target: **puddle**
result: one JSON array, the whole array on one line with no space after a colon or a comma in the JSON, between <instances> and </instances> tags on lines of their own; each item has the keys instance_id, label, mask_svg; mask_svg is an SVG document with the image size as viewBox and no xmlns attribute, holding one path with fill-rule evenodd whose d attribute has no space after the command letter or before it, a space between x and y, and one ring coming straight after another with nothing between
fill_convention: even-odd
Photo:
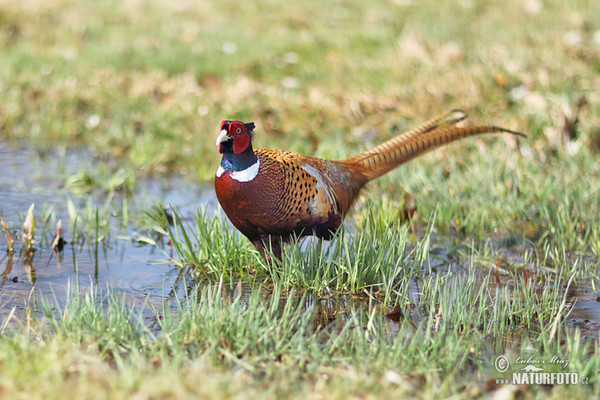
<instances>
[{"instance_id":1,"label":"puddle","mask_svg":"<svg viewBox=\"0 0 600 400\"><path fill-rule=\"evenodd\" d=\"M570 300L573 306L567 319L567 327L573 329L577 328L580 331L582 340L598 340L598 336L600 331L600 291L589 293L576 296Z\"/></svg>"},{"instance_id":2,"label":"puddle","mask_svg":"<svg viewBox=\"0 0 600 400\"><path fill-rule=\"evenodd\" d=\"M142 246L131 241L116 238L131 236L134 232L131 226L124 227L113 217L110 221L111 237L107 241L99 243L97 253L90 243L72 243L66 244L59 260L50 247L55 227L47 227L52 231L41 237L40 216L42 210L52 209L58 219L62 220L64 237L69 241L72 235L67 204L70 198L77 207L84 207L89 196L77 196L62 186L66 175L73 174L84 165L89 164L90 155L83 152L69 153L51 157L40 155L37 151L22 147L15 147L0 140L0 209L10 230L20 232L21 221L30 205L35 202L35 215L38 220L38 225L35 231L36 249L31 260L20 254L21 238L15 237L16 252L10 257L5 253L6 239L4 234L0 232L0 321L14 308L22 309L34 286L36 296L43 295L49 299L57 298L59 304L64 304L68 283L78 282L82 289L92 284L100 288L110 287L117 292L125 293L130 301L144 302L149 295L157 300L173 295L172 290L181 290L176 282L182 278L182 270L157 261L166 259L165 255L154 246ZM217 201L211 188L202 188L178 177L159 181L150 179L138 181L136 191L129 201L131 208L147 209L158 201L178 207L182 215L192 215L199 206L216 209ZM105 194L100 193L91 195L96 205L102 205L106 198Z\"/></svg>"}]
</instances>

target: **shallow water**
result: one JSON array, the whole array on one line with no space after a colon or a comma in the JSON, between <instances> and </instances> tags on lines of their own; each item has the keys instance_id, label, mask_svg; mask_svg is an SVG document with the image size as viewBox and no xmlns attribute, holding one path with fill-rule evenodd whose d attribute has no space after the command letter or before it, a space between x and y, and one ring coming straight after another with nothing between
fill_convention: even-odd
<instances>
[{"instance_id":1,"label":"shallow water","mask_svg":"<svg viewBox=\"0 0 600 400\"><path fill-rule=\"evenodd\" d=\"M62 186L66 176L74 173L88 163L91 157L86 152L64 153L60 155L44 156L32 149L12 146L0 141L0 211L15 239L16 252L10 257L5 253L6 239L4 233L0 234L0 299L0 320L14 307L21 310L35 287L35 294L56 299L59 304L64 304L69 284L79 283L81 289L92 284L101 288L109 287L118 292L126 293L131 301L145 301L148 295L158 299L166 297L177 287L176 282L183 275L181 270L165 263L166 256L154 246L142 246L130 240L116 238L130 236L136 232L131 226L123 226L115 219L110 221L111 233L109 240L99 243L97 254L92 243L67 243L59 257L49 248L55 227L48 227L53 231L41 237L41 210L53 209L57 219L62 219L63 235L67 241L71 238L69 215L67 205L70 198L77 207L83 207L90 196L76 196ZM159 181L148 179L137 183L136 193L130 199L130 208L145 207L160 201L177 207L183 216L191 215L198 206L216 209L217 202L212 190L195 185L178 177ZM34 202L37 221L35 251L31 260L20 253L21 239L17 236L28 208ZM106 198L106 193L92 193L95 205L102 205Z\"/></svg>"},{"instance_id":2,"label":"shallow water","mask_svg":"<svg viewBox=\"0 0 600 400\"><path fill-rule=\"evenodd\" d=\"M0 290L0 322L15 308L18 312L25 307L29 298L35 300L41 295L63 305L68 297L67 289L77 282L81 290L92 285L124 294L128 302L141 304L151 299L157 303L176 294L181 295L193 279L184 271L164 262L170 250L166 241L159 241L159 248L148 245L144 246L127 238L136 233L132 225L125 226L116 218L110 218L111 237L96 248L90 243L67 244L59 256L49 248L54 232L46 233L42 241L39 223L36 232L36 250L31 260L19 252L21 238L15 237L17 252L11 257L4 252L6 241L4 234L0 233ZM33 202L36 206L35 216L39 218L41 211L51 209L63 223L63 237L69 240L71 236L67 204L70 198L76 206L83 207L91 196L95 205L102 205L108 196L100 191L78 197L62 186L66 176L72 175L95 159L92 155L84 151L70 153L66 151L44 155L30 148L14 146L0 141L0 210L13 234L18 234L27 210ZM198 207L216 211L218 203L211 187L204 187L177 176L166 179L147 179L137 182L135 194L129 197L130 209L147 210L158 201L177 207L183 218L192 217ZM575 290L568 300L573 306L566 327L581 328L583 338L597 338L600 330L600 292L587 293L583 290ZM319 323L325 325L346 320L354 309L370 307L368 297L352 296L323 297L319 298L308 297L307 306L315 306ZM445 249L439 247L431 250L428 268L442 272L452 268L458 279L469 275L465 267L448 264ZM419 285L414 281L408 294L413 301L419 296ZM396 331L395 323L390 320L390 332ZM419 315L413 315L413 321L419 323ZM122 201L117 193L114 202ZM501 284L511 284L503 278ZM516 253L507 257L520 257ZM253 289L244 287L245 293ZM382 314L390 311L382 308Z\"/></svg>"}]
</instances>

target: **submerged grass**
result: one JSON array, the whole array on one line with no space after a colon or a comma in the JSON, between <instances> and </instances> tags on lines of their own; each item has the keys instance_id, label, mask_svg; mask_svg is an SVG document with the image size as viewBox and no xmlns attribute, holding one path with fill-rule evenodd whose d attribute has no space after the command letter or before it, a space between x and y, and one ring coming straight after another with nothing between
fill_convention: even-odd
<instances>
[{"instance_id":1,"label":"submerged grass","mask_svg":"<svg viewBox=\"0 0 600 400\"><path fill-rule=\"evenodd\" d=\"M74 267L77 271L77 259L76 254L85 249L98 266L99 255L106 252L109 247L114 245L119 231L126 229L127 209L123 207L123 213L116 212L113 208L115 204L109 196L103 205L96 205L91 197L84 200L80 199L74 200L69 198L61 205L50 205L43 204L36 209L33 203L25 213L7 214L3 215L2 222L2 227L7 245L6 250L7 257L1 260L8 260L1 278L3 283L8 279L8 273L19 273L19 268L12 271L14 262L16 266L22 265L31 283L35 286L36 280L36 270L44 274L44 268L48 266L53 252L59 269L64 255L65 246L70 247L73 257ZM14 238L23 238L15 245ZM63 220L60 215L69 217ZM13 279L18 280L18 274ZM49 257L41 264L45 257Z\"/></svg>"}]
</instances>

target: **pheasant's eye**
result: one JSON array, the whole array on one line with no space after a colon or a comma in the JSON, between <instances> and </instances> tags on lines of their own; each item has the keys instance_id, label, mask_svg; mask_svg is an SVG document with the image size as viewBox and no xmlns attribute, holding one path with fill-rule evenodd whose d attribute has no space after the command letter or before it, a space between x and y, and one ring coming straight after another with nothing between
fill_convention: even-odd
<instances>
[{"instance_id":1,"label":"pheasant's eye","mask_svg":"<svg viewBox=\"0 0 600 400\"><path fill-rule=\"evenodd\" d=\"M239 126L236 130L236 134L240 134L241 133L241 129Z\"/></svg>"}]
</instances>

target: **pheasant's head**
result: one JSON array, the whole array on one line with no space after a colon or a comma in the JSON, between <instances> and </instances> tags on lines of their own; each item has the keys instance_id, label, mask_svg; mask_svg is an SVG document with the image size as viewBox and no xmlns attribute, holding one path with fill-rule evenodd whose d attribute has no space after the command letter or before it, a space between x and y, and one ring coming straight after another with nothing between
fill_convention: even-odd
<instances>
[{"instance_id":1,"label":"pheasant's head","mask_svg":"<svg viewBox=\"0 0 600 400\"><path fill-rule=\"evenodd\" d=\"M223 120L221 123L221 129L216 141L216 144L219 149L219 153L232 153L239 154L245 151L251 145L252 133L255 126L254 122L244 123L240 121L230 120Z\"/></svg>"}]
</instances>

